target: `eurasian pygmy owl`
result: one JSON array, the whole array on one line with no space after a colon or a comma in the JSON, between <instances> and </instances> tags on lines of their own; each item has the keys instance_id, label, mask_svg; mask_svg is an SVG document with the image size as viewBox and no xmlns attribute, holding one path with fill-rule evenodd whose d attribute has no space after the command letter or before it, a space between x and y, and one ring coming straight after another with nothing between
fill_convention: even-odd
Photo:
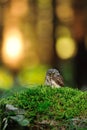
<instances>
[{"instance_id":1,"label":"eurasian pygmy owl","mask_svg":"<svg viewBox=\"0 0 87 130\"><path fill-rule=\"evenodd\" d=\"M63 78L62 77L57 69L49 69L46 74L45 81L45 85L50 85L48 86L59 88L64 86Z\"/></svg>"}]
</instances>

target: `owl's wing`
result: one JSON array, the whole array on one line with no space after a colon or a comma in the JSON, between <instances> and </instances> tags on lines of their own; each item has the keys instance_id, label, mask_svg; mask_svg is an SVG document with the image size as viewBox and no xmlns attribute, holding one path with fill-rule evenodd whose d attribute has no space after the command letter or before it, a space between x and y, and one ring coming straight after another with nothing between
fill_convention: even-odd
<instances>
[{"instance_id":1,"label":"owl's wing","mask_svg":"<svg viewBox=\"0 0 87 130\"><path fill-rule=\"evenodd\" d=\"M56 76L58 77L53 77L53 80L59 85L63 87L64 86L63 77L60 75Z\"/></svg>"}]
</instances>

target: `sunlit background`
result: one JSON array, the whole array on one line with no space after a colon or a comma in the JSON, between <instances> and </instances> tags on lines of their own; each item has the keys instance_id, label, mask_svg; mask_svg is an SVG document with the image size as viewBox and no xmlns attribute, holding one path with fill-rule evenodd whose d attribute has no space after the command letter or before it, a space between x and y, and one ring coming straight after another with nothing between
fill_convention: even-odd
<instances>
[{"instance_id":1,"label":"sunlit background","mask_svg":"<svg viewBox=\"0 0 87 130\"><path fill-rule=\"evenodd\" d=\"M68 86L81 89L87 86L87 1L85 0L29 0L0 0L0 89L8 89L17 86L17 85L22 86L29 86L32 84L44 84L45 77L46 71L50 68L57 68L64 77L65 86Z\"/></svg>"}]
</instances>

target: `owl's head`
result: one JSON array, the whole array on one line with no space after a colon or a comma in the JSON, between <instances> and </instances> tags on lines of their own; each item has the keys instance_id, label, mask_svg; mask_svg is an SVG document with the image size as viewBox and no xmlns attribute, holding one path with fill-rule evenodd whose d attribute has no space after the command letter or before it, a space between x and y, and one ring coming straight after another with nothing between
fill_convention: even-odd
<instances>
[{"instance_id":1,"label":"owl's head","mask_svg":"<svg viewBox=\"0 0 87 130\"><path fill-rule=\"evenodd\" d=\"M56 76L60 75L59 71L56 69L48 69L47 74L46 72L46 76L47 76L58 75Z\"/></svg>"}]
</instances>

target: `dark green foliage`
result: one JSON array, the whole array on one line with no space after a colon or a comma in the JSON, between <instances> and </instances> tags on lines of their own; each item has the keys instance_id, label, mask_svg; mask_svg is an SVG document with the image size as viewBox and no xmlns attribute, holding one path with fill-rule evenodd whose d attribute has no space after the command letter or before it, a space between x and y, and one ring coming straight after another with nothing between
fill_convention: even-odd
<instances>
[{"instance_id":1,"label":"dark green foliage","mask_svg":"<svg viewBox=\"0 0 87 130\"><path fill-rule=\"evenodd\" d=\"M55 88L53 89L47 86L36 86L22 91L17 93L17 92L12 96L11 96L6 99L1 99L0 104L0 114L2 119L4 115L5 117L5 104L11 104L16 107L21 109L25 110L24 117L31 123L29 124L44 124L45 121L45 124L52 124L52 122L54 122L53 125L59 126L65 122L67 122L67 124L72 126L72 129L69 130L73 130L75 126L74 126L72 122L79 122L74 120L78 117L78 120L84 118L85 120L85 124L87 124L87 92L83 92L78 90L69 88L68 87L62 88L58 88L60 89ZM64 127L66 127L66 123L65 123ZM69 129L68 125L67 127L67 130ZM23 120L26 121L28 121L27 120ZM12 118L14 118L13 116Z\"/></svg>"}]
</instances>

